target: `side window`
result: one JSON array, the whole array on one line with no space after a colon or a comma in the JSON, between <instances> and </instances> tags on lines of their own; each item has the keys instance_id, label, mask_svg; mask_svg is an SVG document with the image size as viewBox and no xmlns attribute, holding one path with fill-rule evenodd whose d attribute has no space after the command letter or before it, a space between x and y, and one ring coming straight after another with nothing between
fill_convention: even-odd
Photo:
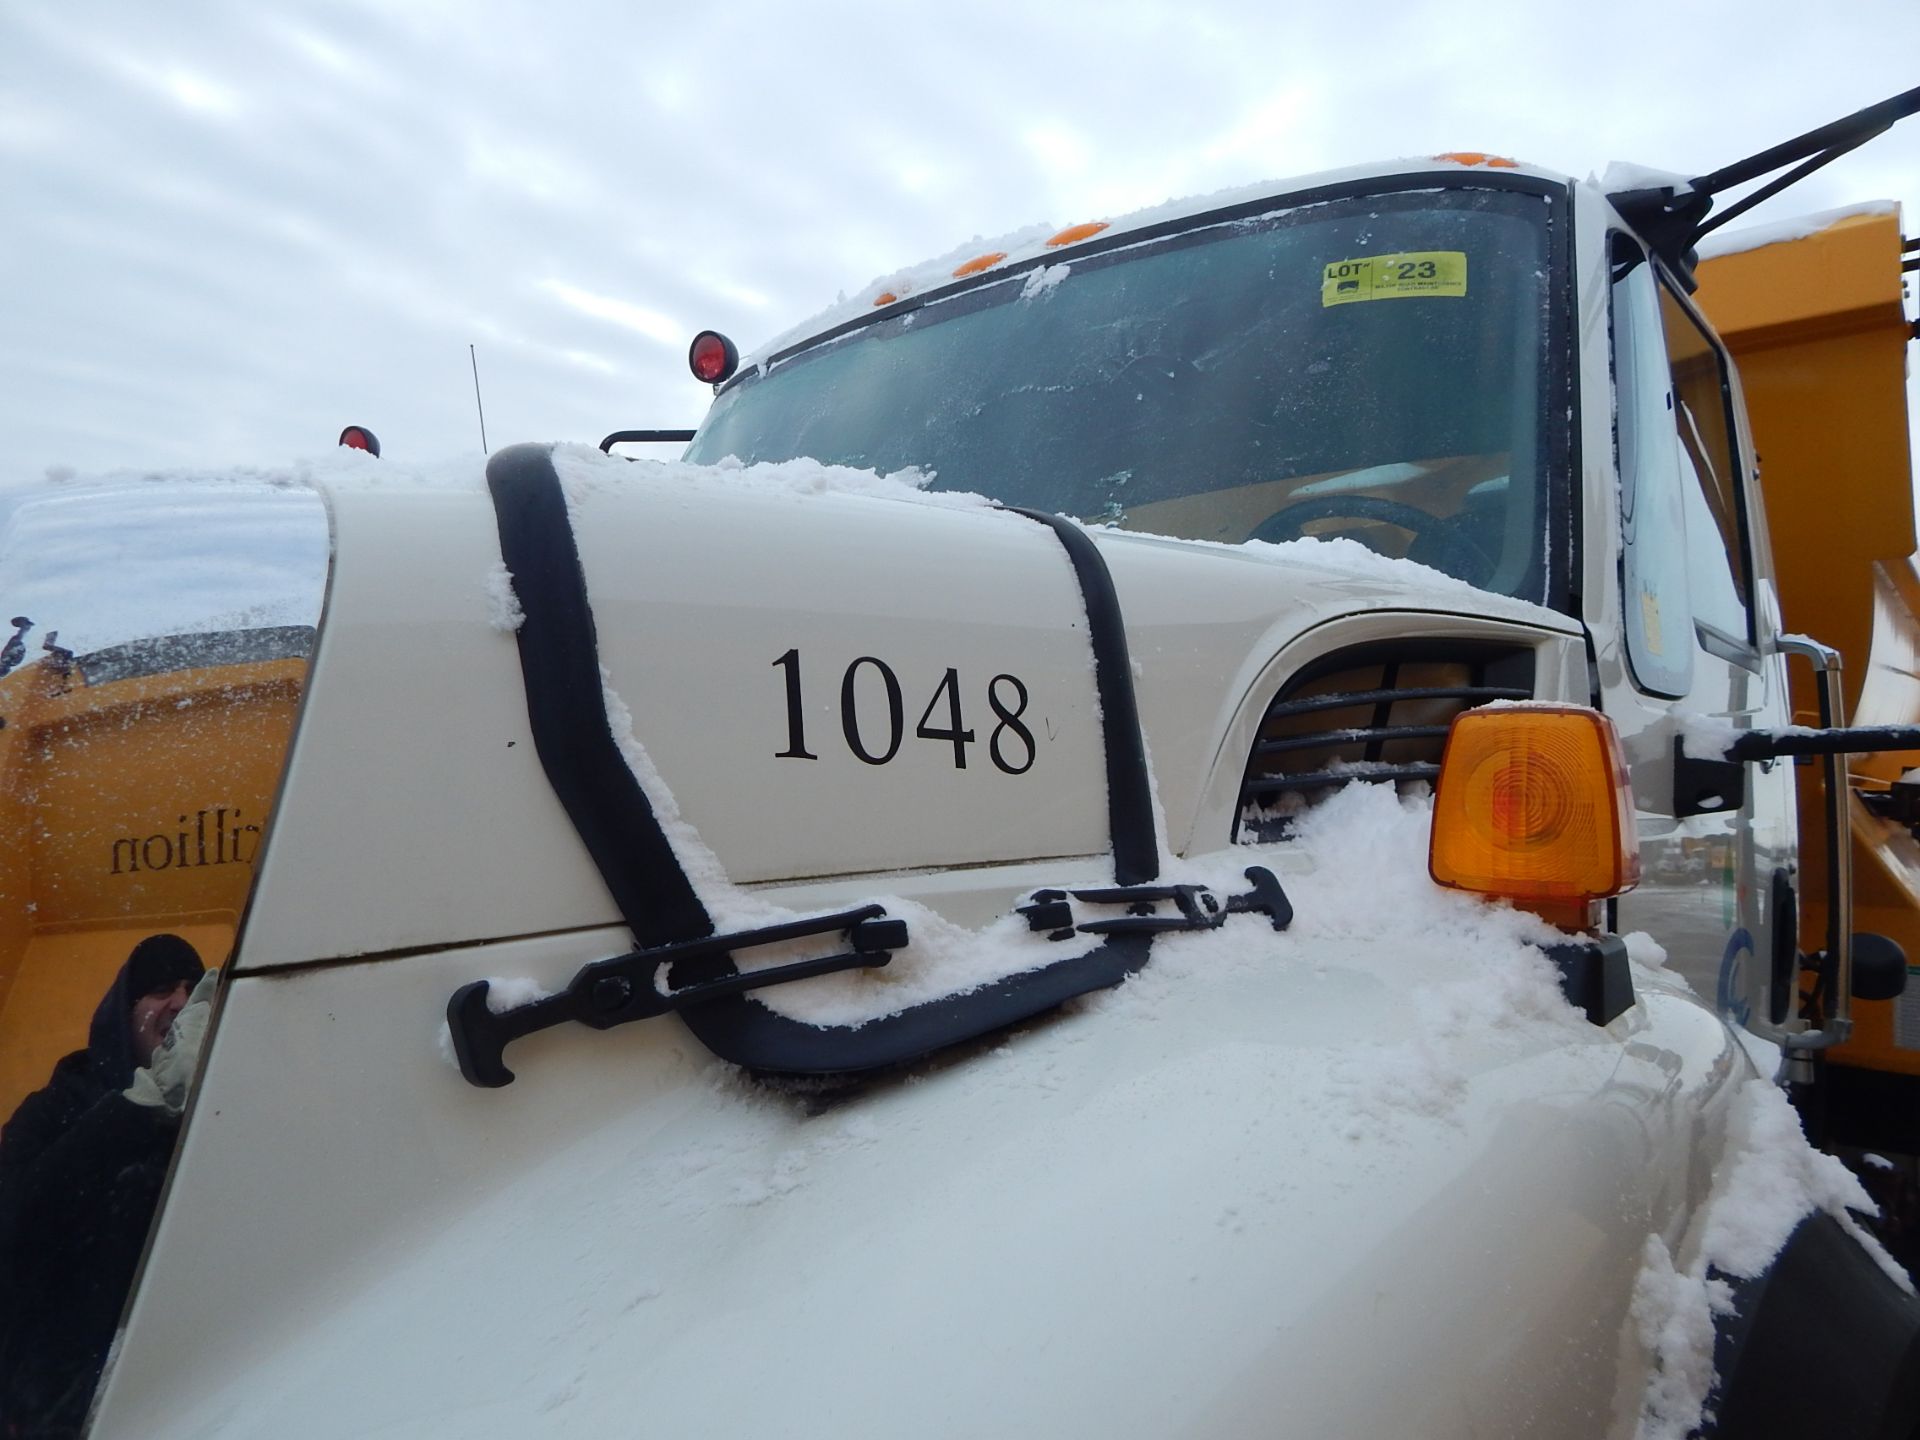
<instances>
[{"instance_id":1,"label":"side window","mask_svg":"<svg viewBox=\"0 0 1920 1440\"><path fill-rule=\"evenodd\" d=\"M1691 684L1694 645L1685 495L1674 422L1670 363L1662 331L1659 290L1650 265L1636 243L1617 236L1613 253L1612 321L1615 382L1615 447L1621 487L1623 608L1627 655L1635 680L1645 690L1672 697L1684 696Z\"/></svg>"},{"instance_id":2,"label":"side window","mask_svg":"<svg viewBox=\"0 0 1920 1440\"><path fill-rule=\"evenodd\" d=\"M1674 397L1674 419L1684 460L1689 566L1693 581L1694 619L1731 642L1750 643L1751 633L1739 504L1739 472L1729 419L1729 391L1723 358L1697 320L1663 283L1659 290Z\"/></svg>"}]
</instances>

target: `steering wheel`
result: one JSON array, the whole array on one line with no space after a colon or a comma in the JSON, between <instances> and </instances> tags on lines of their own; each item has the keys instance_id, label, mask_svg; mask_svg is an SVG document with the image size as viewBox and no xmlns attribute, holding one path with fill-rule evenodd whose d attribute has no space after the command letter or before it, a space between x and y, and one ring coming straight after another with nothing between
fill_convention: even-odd
<instances>
[{"instance_id":1,"label":"steering wheel","mask_svg":"<svg viewBox=\"0 0 1920 1440\"><path fill-rule=\"evenodd\" d=\"M1304 538L1306 526L1318 520L1355 519L1382 522L1410 533L1412 537L1406 557L1474 584L1484 584L1497 566L1471 533L1453 520L1442 518L1403 502L1372 496L1355 494L1316 496L1286 505L1258 524L1246 538L1277 543Z\"/></svg>"}]
</instances>

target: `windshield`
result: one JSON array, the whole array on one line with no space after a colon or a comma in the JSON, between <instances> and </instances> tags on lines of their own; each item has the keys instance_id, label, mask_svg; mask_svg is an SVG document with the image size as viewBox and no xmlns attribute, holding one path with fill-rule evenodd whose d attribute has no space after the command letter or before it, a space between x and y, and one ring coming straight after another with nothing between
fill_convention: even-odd
<instances>
[{"instance_id":1,"label":"windshield","mask_svg":"<svg viewBox=\"0 0 1920 1440\"><path fill-rule=\"evenodd\" d=\"M886 472L918 466L939 489L978 491L1001 501L1134 530L1225 543L1343 536L1506 594L1543 600L1548 448L1551 389L1547 196L1515 190L1445 188L1292 206L1033 269L871 324L749 375L720 397L687 454L690 460L778 461L802 456Z\"/></svg>"}]
</instances>

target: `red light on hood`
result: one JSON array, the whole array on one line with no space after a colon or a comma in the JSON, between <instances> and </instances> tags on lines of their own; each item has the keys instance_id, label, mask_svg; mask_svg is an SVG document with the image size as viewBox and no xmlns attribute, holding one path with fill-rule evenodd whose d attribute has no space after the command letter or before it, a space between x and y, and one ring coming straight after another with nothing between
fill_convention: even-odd
<instances>
[{"instance_id":1,"label":"red light on hood","mask_svg":"<svg viewBox=\"0 0 1920 1440\"><path fill-rule=\"evenodd\" d=\"M365 451L376 457L380 456L381 448L378 439L371 431L361 426L349 425L341 432L338 442L339 446Z\"/></svg>"},{"instance_id":2,"label":"red light on hood","mask_svg":"<svg viewBox=\"0 0 1920 1440\"><path fill-rule=\"evenodd\" d=\"M739 364L738 352L733 342L717 331L701 331L694 339L689 350L689 364L693 375L704 383L719 384L733 375Z\"/></svg>"}]
</instances>

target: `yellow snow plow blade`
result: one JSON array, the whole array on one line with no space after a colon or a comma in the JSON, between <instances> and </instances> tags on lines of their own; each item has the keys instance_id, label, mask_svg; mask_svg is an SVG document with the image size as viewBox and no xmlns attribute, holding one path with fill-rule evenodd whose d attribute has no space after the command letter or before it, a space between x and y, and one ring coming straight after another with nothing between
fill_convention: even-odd
<instances>
[{"instance_id":1,"label":"yellow snow plow blade","mask_svg":"<svg viewBox=\"0 0 1920 1440\"><path fill-rule=\"evenodd\" d=\"M88 1019L136 942L154 933L177 933L196 948L209 968L222 964L232 947L294 722L307 660L296 656L134 674L88 683L83 662L41 660L0 681L0 1010L0 1117L11 1114L24 1094L43 1084L57 1059L88 1044Z\"/></svg>"},{"instance_id":2,"label":"yellow snow plow blade","mask_svg":"<svg viewBox=\"0 0 1920 1440\"><path fill-rule=\"evenodd\" d=\"M1906 347L1913 332L1902 304L1900 220L1892 205L1808 224L1804 231L1702 261L1697 299L1735 356L1753 430L1786 627L1839 648L1844 658L1848 719L1855 725L1920 724L1920 595L1907 416ZM1920 962L1920 846L1905 825L1876 814L1856 798L1851 805L1854 857L1854 930L1884 933L1901 944L1911 962ZM1920 974L1910 962L1908 996L1900 1001L1856 1002L1854 1040L1831 1053L1839 1063L1920 1075ZM1816 824L1803 826L1801 936L1807 950L1823 947L1826 925L1824 834ZM1852 757L1850 769L1855 793L1885 790L1920 754L1885 753ZM1793 676L1797 721L1817 724L1812 676L1800 667ZM1803 818L1821 814L1820 768L1801 768L1799 803Z\"/></svg>"}]
</instances>

